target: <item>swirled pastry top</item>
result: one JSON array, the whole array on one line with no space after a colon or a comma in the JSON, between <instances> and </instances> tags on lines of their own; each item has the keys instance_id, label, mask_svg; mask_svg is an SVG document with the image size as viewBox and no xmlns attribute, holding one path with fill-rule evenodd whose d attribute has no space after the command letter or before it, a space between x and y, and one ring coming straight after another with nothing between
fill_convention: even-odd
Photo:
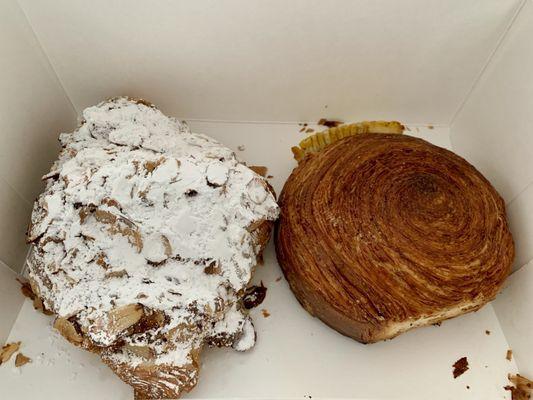
<instances>
[{"instance_id":1,"label":"swirled pastry top","mask_svg":"<svg viewBox=\"0 0 533 400\"><path fill-rule=\"evenodd\" d=\"M490 183L472 166L454 153L406 135L363 133L341 139L302 159L287 181L280 197L282 211L276 237L276 247L279 261L296 296L309 311L343 333L365 342L391 337L412 327L438 321L478 307L494 297L509 272L514 253L513 241L507 226L504 203Z\"/></svg>"},{"instance_id":2,"label":"swirled pastry top","mask_svg":"<svg viewBox=\"0 0 533 400\"><path fill-rule=\"evenodd\" d=\"M186 125L164 115L156 108L124 98L119 98L85 109L82 124L75 132L59 136L63 149L51 172L43 178L47 180L46 189L34 206L29 237L36 245L30 258L31 276L46 306L62 318L75 316L83 331L98 346L110 346L121 333L111 328L110 313L113 309L136 304L153 311L163 311L167 321L162 331L168 332L177 327L202 324L198 320L210 321L193 340L183 342L167 356L158 353L156 363L178 364L187 362L191 348L200 346L205 337L234 330L238 321L241 329L244 316L235 310L238 295L250 280L258 249L253 230L260 222L277 219L278 208L265 180L237 160L233 152L213 139L201 134L190 133Z\"/></svg>"}]
</instances>

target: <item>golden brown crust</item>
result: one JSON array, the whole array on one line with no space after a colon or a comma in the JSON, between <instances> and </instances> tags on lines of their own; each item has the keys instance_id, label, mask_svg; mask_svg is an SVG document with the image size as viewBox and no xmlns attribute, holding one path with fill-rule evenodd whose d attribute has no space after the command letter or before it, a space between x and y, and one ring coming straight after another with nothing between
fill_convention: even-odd
<instances>
[{"instance_id":1,"label":"golden brown crust","mask_svg":"<svg viewBox=\"0 0 533 400\"><path fill-rule=\"evenodd\" d=\"M410 136L385 134L362 134L344 138L303 159L288 179L280 196L281 214L276 234L276 248L278 259L293 291L306 310L340 332L364 343L390 338L413 327L432 323L477 309L496 295L509 272L514 255L513 241L506 222L504 202L492 186L475 168L453 153Z\"/></svg>"}]
</instances>

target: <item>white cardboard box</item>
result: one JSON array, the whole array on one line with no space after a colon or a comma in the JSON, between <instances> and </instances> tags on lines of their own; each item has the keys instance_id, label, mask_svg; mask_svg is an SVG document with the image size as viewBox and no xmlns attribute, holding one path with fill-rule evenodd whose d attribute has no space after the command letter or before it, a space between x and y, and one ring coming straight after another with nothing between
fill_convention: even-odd
<instances>
[{"instance_id":1,"label":"white cardboard box","mask_svg":"<svg viewBox=\"0 0 533 400\"><path fill-rule=\"evenodd\" d=\"M303 137L296 123L327 117L351 121L366 119L397 119L407 124L409 133L462 154L487 176L506 200L517 252L515 270L499 297L480 311L432 326L411 331L393 340L365 346L343 337L306 313L292 295L277 265L272 245L267 249L265 266L259 268L255 280L265 282L269 293L263 305L272 315L265 319L257 309L252 312L259 336L256 348L243 354L229 350L205 349L199 386L187 398L489 399L511 398L504 388L509 372L533 376L533 263L533 169L533 0L423 0L245 1L106 1L58 0L51 2L0 0L0 342L22 340L22 351L34 361L17 370L11 364L0 366L0 399L131 399L133 391L110 372L95 356L71 346L50 329L51 319L38 313L20 296L15 278L20 273L27 250L23 239L34 198L42 189L40 179L57 155L57 133L74 129L80 110L105 98L123 94L147 98L168 114L188 120L192 130L213 136L234 149L244 144L240 157L251 164L268 166L278 193L295 164L289 149ZM451 365L462 356L468 356L471 369L454 381ZM507 349L514 349L513 361L505 360Z\"/></svg>"}]
</instances>

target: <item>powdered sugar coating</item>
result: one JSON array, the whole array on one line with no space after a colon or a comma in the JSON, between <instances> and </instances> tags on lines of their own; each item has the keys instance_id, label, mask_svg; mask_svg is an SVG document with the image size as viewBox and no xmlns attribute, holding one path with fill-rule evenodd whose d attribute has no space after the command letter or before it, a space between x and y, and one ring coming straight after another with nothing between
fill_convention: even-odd
<instances>
[{"instance_id":1,"label":"powdered sugar coating","mask_svg":"<svg viewBox=\"0 0 533 400\"><path fill-rule=\"evenodd\" d=\"M245 330L247 337L246 348L250 348L250 322L238 306L238 301L251 277L259 248L252 229L259 221L276 220L279 211L274 197L267 188L264 179L239 162L232 151L207 136L189 132L187 126L164 115L157 109L121 97L83 110L83 125L72 133L59 136L63 149L51 172L45 176L47 187L35 204L28 238L36 244L29 259L30 274L46 306L62 318L74 317L94 344L105 347L115 343L119 337L128 344L149 346L155 354L155 363L182 365L191 362L191 351L219 333L236 338ZM122 332L108 328L110 310L138 303L146 310L163 312L167 319L165 324L146 333L122 337ZM116 362L140 364L144 358L126 351L118 350L106 355ZM176 327L191 333L177 339L171 334ZM171 345L159 340L163 334L174 339Z\"/></svg>"}]
</instances>

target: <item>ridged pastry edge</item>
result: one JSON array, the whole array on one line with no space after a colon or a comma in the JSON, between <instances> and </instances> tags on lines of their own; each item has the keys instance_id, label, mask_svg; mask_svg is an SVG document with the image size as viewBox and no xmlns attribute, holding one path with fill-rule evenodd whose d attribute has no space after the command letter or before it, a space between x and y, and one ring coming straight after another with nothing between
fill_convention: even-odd
<instances>
[{"instance_id":1,"label":"ridged pastry edge","mask_svg":"<svg viewBox=\"0 0 533 400\"><path fill-rule=\"evenodd\" d=\"M302 140L299 145L291 148L295 159L299 162L308 154L319 152L328 145L336 142L346 137L364 133L375 133L398 134L403 134L405 127L399 121L364 121L362 122L348 124L337 127L330 128L321 132L316 133Z\"/></svg>"}]
</instances>

